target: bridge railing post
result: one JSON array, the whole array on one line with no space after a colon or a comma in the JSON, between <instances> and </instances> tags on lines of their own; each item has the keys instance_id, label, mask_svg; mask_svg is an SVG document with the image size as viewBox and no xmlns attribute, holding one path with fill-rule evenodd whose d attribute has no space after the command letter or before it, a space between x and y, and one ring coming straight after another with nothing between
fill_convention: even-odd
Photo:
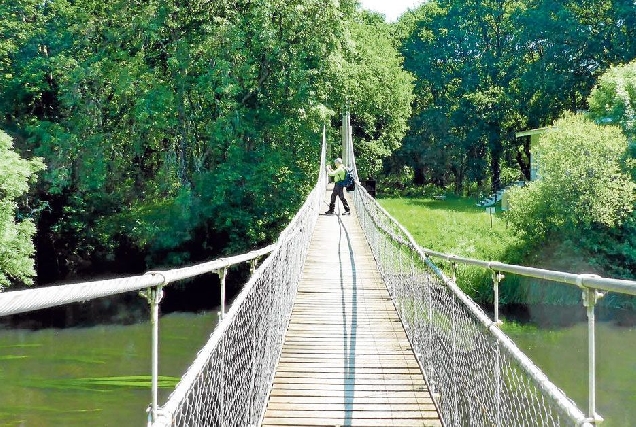
<instances>
[{"instance_id":1,"label":"bridge railing post","mask_svg":"<svg viewBox=\"0 0 636 427\"><path fill-rule=\"evenodd\" d=\"M227 268L222 268L216 271L219 277L221 289L221 307L219 315L219 319L221 320L224 318L226 311L226 286Z\"/></svg>"},{"instance_id":2,"label":"bridge railing post","mask_svg":"<svg viewBox=\"0 0 636 427\"><path fill-rule=\"evenodd\" d=\"M158 397L158 378L159 372L158 363L159 355L159 305L163 296L163 285L159 285L155 288L149 288L139 294L148 301L151 309L152 346L151 363L151 404L149 412L149 424L153 423L157 420Z\"/></svg>"},{"instance_id":3,"label":"bridge railing post","mask_svg":"<svg viewBox=\"0 0 636 427\"><path fill-rule=\"evenodd\" d=\"M501 281L505 276L501 272L497 271L492 271L493 287L493 295L494 317L494 321L496 325L500 325L502 323L499 319L499 285Z\"/></svg>"},{"instance_id":4,"label":"bridge railing post","mask_svg":"<svg viewBox=\"0 0 636 427\"><path fill-rule=\"evenodd\" d=\"M596 413L596 374L595 335L595 306L599 299L603 297L604 293L600 292L596 289L583 287L581 283L583 277L596 276L594 275L580 275L577 279L577 285L582 288L582 293L583 305L587 308L588 328L588 416L590 421L596 425L602 422L603 418Z\"/></svg>"}]
</instances>

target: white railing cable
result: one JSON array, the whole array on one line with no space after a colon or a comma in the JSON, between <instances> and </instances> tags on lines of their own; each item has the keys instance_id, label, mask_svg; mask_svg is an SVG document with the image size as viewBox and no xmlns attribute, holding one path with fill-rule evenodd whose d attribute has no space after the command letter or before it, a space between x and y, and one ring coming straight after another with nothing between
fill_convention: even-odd
<instances>
[{"instance_id":1,"label":"white railing cable","mask_svg":"<svg viewBox=\"0 0 636 427\"><path fill-rule=\"evenodd\" d=\"M438 254L423 249L417 245L411 235L369 195L360 183L356 182L354 201L358 217L408 336L445 425L489 426L494 425L588 426L601 419L594 414L588 417L557 387L544 374L498 327L498 322L494 321L431 261L430 257ZM484 267L499 271L500 264L485 263ZM445 258L452 262L462 262L461 258L449 255ZM585 281L590 284L595 278L577 278L579 284ZM355 169L355 160L351 149L351 160Z\"/></svg>"},{"instance_id":2,"label":"white railing cable","mask_svg":"<svg viewBox=\"0 0 636 427\"><path fill-rule=\"evenodd\" d=\"M567 284L576 286L580 288L594 289L631 295L636 295L636 281L623 279L605 278L588 274L577 274L510 264L493 261L486 261L452 255L421 248L422 252L429 256L443 259L450 262L461 264L477 266L495 271L506 272L513 274Z\"/></svg>"},{"instance_id":3,"label":"white railing cable","mask_svg":"<svg viewBox=\"0 0 636 427\"><path fill-rule=\"evenodd\" d=\"M0 293L0 316L4 316L53 307L75 302L81 302L102 297L150 288L197 276L206 273L213 272L263 256L269 253L274 249L274 244L270 246L244 254L215 260L192 266L175 269L149 272L144 275L46 287Z\"/></svg>"}]
</instances>

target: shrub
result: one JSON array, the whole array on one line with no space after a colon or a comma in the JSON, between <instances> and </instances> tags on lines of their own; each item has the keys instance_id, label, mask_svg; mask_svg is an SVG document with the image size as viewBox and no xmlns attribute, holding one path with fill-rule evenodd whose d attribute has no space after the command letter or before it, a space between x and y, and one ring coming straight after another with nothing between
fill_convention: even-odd
<instances>
[{"instance_id":1,"label":"shrub","mask_svg":"<svg viewBox=\"0 0 636 427\"><path fill-rule=\"evenodd\" d=\"M35 274L34 263L32 257L34 253L34 247L31 239L35 232L35 226L30 218L26 218L21 221L16 221L16 216L18 204L17 200L22 197L28 192L30 182L37 172L45 167L39 159L29 160L22 159L13 149L13 143L10 137L0 130L0 288L10 285L12 280L20 281L27 284L32 284L32 278Z\"/></svg>"},{"instance_id":2,"label":"shrub","mask_svg":"<svg viewBox=\"0 0 636 427\"><path fill-rule=\"evenodd\" d=\"M543 135L538 148L538 179L525 187L510 189L508 220L512 227L521 232L531 240L540 241L552 235L576 236L597 226L618 227L632 211L635 198L634 192L635 186L621 161L627 148L627 141L619 128L612 126L600 126L580 115L569 115L557 121L554 129Z\"/></svg>"}]
</instances>

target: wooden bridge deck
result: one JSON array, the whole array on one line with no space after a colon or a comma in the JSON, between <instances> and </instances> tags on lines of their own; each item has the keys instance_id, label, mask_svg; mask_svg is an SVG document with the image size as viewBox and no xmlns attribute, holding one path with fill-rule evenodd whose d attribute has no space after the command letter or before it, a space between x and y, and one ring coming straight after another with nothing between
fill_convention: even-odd
<instances>
[{"instance_id":1,"label":"wooden bridge deck","mask_svg":"<svg viewBox=\"0 0 636 427\"><path fill-rule=\"evenodd\" d=\"M320 216L315 229L275 378L262 426L441 426L440 419L414 355L377 267L356 216Z\"/></svg>"}]
</instances>

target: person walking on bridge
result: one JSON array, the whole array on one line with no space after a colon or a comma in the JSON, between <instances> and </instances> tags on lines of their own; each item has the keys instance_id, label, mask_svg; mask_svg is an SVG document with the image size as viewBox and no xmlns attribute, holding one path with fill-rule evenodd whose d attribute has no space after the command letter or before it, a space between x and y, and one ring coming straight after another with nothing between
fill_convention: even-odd
<instances>
[{"instance_id":1,"label":"person walking on bridge","mask_svg":"<svg viewBox=\"0 0 636 427\"><path fill-rule=\"evenodd\" d=\"M350 208L344 194L346 171L341 158L336 158L334 162L337 169L332 169L330 164L327 167L327 172L328 176L333 177L335 183L332 191L329 209L325 214L330 215L334 214L335 205L336 201L336 197L339 197L345 210L346 215L350 214Z\"/></svg>"}]
</instances>

